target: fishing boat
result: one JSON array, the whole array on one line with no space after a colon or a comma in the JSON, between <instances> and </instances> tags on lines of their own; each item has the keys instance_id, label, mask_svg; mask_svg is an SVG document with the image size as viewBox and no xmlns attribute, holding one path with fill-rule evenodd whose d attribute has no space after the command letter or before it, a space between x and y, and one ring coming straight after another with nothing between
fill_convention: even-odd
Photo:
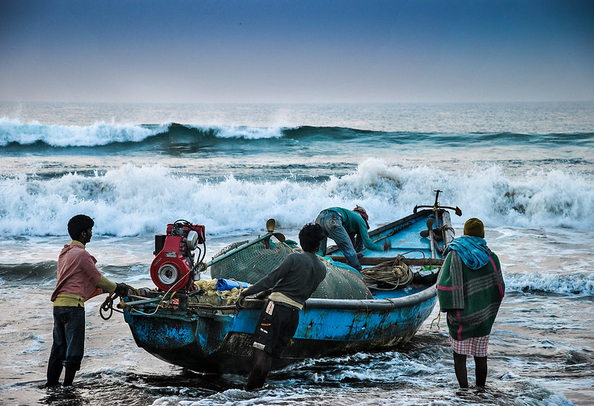
<instances>
[{"instance_id":1,"label":"fishing boat","mask_svg":"<svg viewBox=\"0 0 594 406\"><path fill-rule=\"evenodd\" d=\"M254 251L263 252L270 262L261 266L267 273L289 253L300 248L275 230L275 221L270 219L265 234L251 241L238 242L224 250L208 262L204 262L205 242L204 227L185 221L178 221L167 226L167 234L155 236L155 258L151 266L151 277L157 289L142 289L124 299L123 312L137 345L160 359L193 371L205 373L244 373L251 368L252 338L265 298L248 296L245 309L238 311L235 305L238 290L254 282L259 275L246 277L245 269L255 269L254 264L241 268ZM300 322L293 339L272 368L279 368L302 359L341 355L355 352L394 349L408 342L432 312L436 303L435 284L439 268L443 262L443 252L454 236L450 218L450 209L461 215L459 208L441 206L437 201L440 191L436 191L435 204L415 207L412 214L370 231L369 235L375 242L389 240L392 248L387 252L366 250L359 254L363 270L361 274L344 263L344 257L337 247L331 247L323 259L329 270L325 287L321 284L300 312ZM211 279L199 277L209 270Z\"/></svg>"}]
</instances>

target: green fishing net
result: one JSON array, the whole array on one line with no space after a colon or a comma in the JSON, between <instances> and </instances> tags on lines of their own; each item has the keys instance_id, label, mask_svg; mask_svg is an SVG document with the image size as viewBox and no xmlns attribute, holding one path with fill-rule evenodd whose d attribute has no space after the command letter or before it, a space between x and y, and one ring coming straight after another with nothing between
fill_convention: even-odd
<instances>
[{"instance_id":1,"label":"green fishing net","mask_svg":"<svg viewBox=\"0 0 594 406\"><path fill-rule=\"evenodd\" d=\"M288 240L274 244L271 240L268 248L264 242L260 242L239 250L209 267L212 279L217 278L233 279L253 284L279 266L286 257L293 252L302 252L294 242ZM312 298L339 299L369 299L373 297L365 282L357 272L344 264L320 257L327 269L327 275L313 294ZM220 257L247 243L247 241L231 244L213 257L213 259Z\"/></svg>"}]
</instances>

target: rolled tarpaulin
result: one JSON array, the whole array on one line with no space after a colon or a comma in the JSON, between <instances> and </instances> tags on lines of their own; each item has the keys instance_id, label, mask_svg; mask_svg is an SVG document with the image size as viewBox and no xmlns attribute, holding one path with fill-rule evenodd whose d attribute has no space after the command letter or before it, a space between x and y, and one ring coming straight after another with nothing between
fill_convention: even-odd
<instances>
[{"instance_id":1,"label":"rolled tarpaulin","mask_svg":"<svg viewBox=\"0 0 594 406\"><path fill-rule=\"evenodd\" d=\"M220 277L217 281L216 288L218 291L223 291L230 290L234 288L246 288L250 285L246 282L241 282L233 280L221 278Z\"/></svg>"}]
</instances>

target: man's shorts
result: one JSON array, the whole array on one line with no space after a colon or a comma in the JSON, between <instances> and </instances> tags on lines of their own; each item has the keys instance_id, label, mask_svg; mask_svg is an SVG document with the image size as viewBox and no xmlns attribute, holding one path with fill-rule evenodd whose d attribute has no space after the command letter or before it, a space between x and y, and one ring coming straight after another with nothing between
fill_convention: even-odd
<instances>
[{"instance_id":1,"label":"man's shorts","mask_svg":"<svg viewBox=\"0 0 594 406\"><path fill-rule=\"evenodd\" d=\"M464 355L471 355L477 357L486 357L488 352L488 346L490 335L480 337L473 337L462 341L458 341L454 339L450 336L448 336L453 351L459 354Z\"/></svg>"},{"instance_id":2,"label":"man's shorts","mask_svg":"<svg viewBox=\"0 0 594 406\"><path fill-rule=\"evenodd\" d=\"M254 340L253 347L264 351L274 357L279 358L281 354L295 334L299 321L299 309L285 304L269 300L262 312L254 334Z\"/></svg>"}]
</instances>

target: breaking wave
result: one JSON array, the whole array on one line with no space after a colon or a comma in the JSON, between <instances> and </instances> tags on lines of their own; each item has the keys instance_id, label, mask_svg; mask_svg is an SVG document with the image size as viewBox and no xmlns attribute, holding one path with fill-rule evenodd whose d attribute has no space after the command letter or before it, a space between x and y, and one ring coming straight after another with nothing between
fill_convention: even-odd
<instances>
[{"instance_id":1,"label":"breaking wave","mask_svg":"<svg viewBox=\"0 0 594 406\"><path fill-rule=\"evenodd\" d=\"M25 150L37 150L45 148L94 148L120 144L121 150L160 146L166 147L172 144L191 146L195 144L236 142L240 140L247 141L277 140L310 141L322 140L337 141L343 140L410 143L422 143L429 142L451 147L478 144L506 145L510 144L527 145L579 145L583 147L594 145L594 133L526 134L503 132L499 133L479 132L460 134L452 133L392 132L374 131L340 127L323 127L309 126L287 127L266 127L198 125L191 125L174 123L158 124L119 124L99 122L89 126L67 125L43 125L37 122L23 123L16 119L5 118L0 118L0 149Z\"/></svg>"},{"instance_id":2,"label":"breaking wave","mask_svg":"<svg viewBox=\"0 0 594 406\"><path fill-rule=\"evenodd\" d=\"M594 185L583 176L558 170L540 170L527 173L522 177L512 179L496 166L485 169L481 167L459 173L452 173L428 167L403 168L370 158L346 175L308 182L298 181L291 178L267 180L266 178L243 180L230 175L218 180L211 180L156 165L141 166L126 164L116 169L88 174L68 173L49 178L21 175L0 177L0 236L36 235L65 235L64 226L70 217L81 212L91 215L96 220L95 233L116 236L151 235L173 219L183 218L206 225L209 234L221 236L259 231L268 218L274 217L281 228L292 230L314 220L320 210L334 206L354 207L358 203L370 212L372 227L412 213L413 206L433 203L435 189L443 190L439 201L445 206L460 206L464 214L461 218L453 216L454 226L461 227L463 219L479 216L488 227L508 226L531 227L562 227L589 230L594 229Z\"/></svg>"}]
</instances>

